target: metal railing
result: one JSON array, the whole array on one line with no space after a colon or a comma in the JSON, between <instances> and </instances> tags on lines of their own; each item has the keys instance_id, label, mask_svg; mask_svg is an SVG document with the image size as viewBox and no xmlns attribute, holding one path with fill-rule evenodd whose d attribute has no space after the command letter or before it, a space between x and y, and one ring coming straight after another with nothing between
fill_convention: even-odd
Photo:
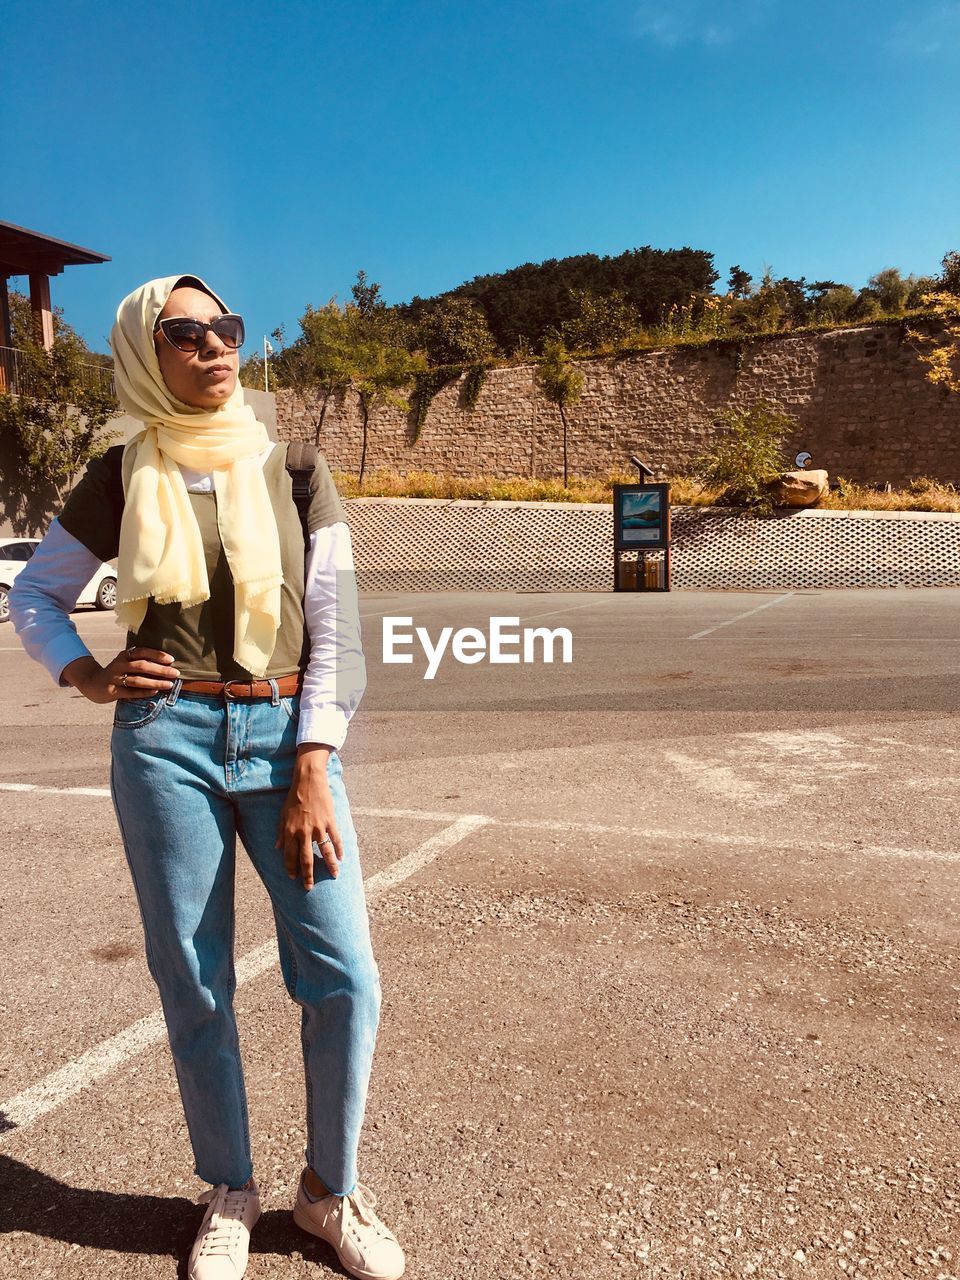
<instances>
[{"instance_id":1,"label":"metal railing","mask_svg":"<svg viewBox=\"0 0 960 1280\"><path fill-rule=\"evenodd\" d=\"M36 376L31 366L28 352L17 348L0 346L0 392L4 391L17 395L28 396L36 390ZM85 362L81 366L81 378L87 389L108 390L111 394L116 395L113 368L106 366Z\"/></svg>"}]
</instances>

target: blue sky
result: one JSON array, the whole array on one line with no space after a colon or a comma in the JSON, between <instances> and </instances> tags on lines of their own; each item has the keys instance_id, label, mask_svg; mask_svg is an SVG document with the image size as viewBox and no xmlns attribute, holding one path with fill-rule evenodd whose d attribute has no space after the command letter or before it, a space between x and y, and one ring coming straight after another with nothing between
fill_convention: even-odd
<instances>
[{"instance_id":1,"label":"blue sky","mask_svg":"<svg viewBox=\"0 0 960 1280\"><path fill-rule=\"evenodd\" d=\"M200 273L247 319L252 342L283 321L292 337L305 304L345 297L360 266L392 302L438 292L479 274L575 253L615 254L645 244L710 250L725 281L730 266L860 284L880 268L932 274L947 249L960 249L960 168L957 164L960 0L806 0L593 0L343 3L126 3L95 9L84 3L6 0L0 108L3 136L0 218L112 255L106 266L69 268L53 281L54 298L94 348L103 349L118 299L145 279L177 272Z\"/></svg>"}]
</instances>

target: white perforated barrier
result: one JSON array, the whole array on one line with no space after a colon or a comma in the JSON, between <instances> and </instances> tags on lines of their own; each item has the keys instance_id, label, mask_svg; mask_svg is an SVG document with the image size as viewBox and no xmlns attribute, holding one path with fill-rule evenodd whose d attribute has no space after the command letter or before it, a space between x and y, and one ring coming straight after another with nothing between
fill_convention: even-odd
<instances>
[{"instance_id":1,"label":"white perforated barrier","mask_svg":"<svg viewBox=\"0 0 960 1280\"><path fill-rule=\"evenodd\" d=\"M483 590L488 591L599 591L612 589L613 516L611 506L590 504L550 504L371 498L346 501L360 587L377 591ZM672 586L683 589L765 589L960 586L960 514L798 510L758 518L728 509L679 507L673 510Z\"/></svg>"}]
</instances>

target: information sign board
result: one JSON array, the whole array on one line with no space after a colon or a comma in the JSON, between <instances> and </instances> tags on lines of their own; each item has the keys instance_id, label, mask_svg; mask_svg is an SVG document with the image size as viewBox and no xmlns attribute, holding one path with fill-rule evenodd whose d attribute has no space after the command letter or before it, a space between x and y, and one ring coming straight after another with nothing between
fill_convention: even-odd
<instances>
[{"instance_id":1,"label":"information sign board","mask_svg":"<svg viewBox=\"0 0 960 1280\"><path fill-rule=\"evenodd\" d=\"M615 549L620 550L665 550L669 542L669 486L665 484L614 485Z\"/></svg>"}]
</instances>

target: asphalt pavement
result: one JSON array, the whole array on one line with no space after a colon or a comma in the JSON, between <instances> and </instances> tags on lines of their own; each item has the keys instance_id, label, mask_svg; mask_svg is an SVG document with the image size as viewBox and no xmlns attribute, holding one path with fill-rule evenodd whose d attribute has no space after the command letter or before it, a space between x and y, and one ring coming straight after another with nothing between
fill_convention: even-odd
<instances>
[{"instance_id":1,"label":"asphalt pavement","mask_svg":"<svg viewBox=\"0 0 960 1280\"><path fill-rule=\"evenodd\" d=\"M370 686L341 755L360 840L384 1002L361 1154L361 1175L405 1247L414 1280L604 1280L608 1277L957 1277L960 1251L958 1138L960 637L957 590L851 592L365 596L361 602ZM133 900L107 789L110 711L55 686L0 627L0 805L7 834L0 897L0 1276L134 1279L178 1276L203 1210ZM264 1216L254 1233L249 1278L341 1276L332 1251L299 1232L288 1215L303 1157L303 1106L298 1021L274 962L271 914L260 884L241 855L238 880L239 1015ZM447 652L432 681L415 643L410 665L382 663L383 617L410 617L435 642L444 626L488 631L493 616L571 632L572 662L462 665ZM124 643L111 615L76 613L86 643L104 659Z\"/></svg>"}]
</instances>

